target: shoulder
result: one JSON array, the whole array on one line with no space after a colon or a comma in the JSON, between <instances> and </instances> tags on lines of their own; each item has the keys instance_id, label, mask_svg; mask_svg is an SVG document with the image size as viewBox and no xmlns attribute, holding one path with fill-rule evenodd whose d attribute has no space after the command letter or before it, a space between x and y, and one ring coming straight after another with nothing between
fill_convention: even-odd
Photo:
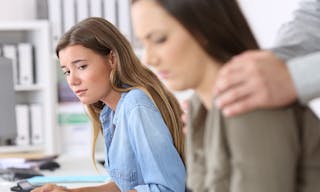
<instances>
[{"instance_id":1,"label":"shoulder","mask_svg":"<svg viewBox=\"0 0 320 192\"><path fill-rule=\"evenodd\" d=\"M187 113L190 119L191 118L197 118L194 116L199 116L200 112L202 115L202 113L206 113L206 111L201 101L197 95L195 94L193 94L188 101L188 113Z\"/></svg>"},{"instance_id":2,"label":"shoulder","mask_svg":"<svg viewBox=\"0 0 320 192\"><path fill-rule=\"evenodd\" d=\"M289 107L275 109L259 110L240 115L234 117L224 118L226 127L255 127L261 129L270 129L270 127L278 127L278 129L284 128L287 127L294 127L297 125L296 108L295 106L287 106Z\"/></svg>"},{"instance_id":3,"label":"shoulder","mask_svg":"<svg viewBox=\"0 0 320 192\"><path fill-rule=\"evenodd\" d=\"M143 90L136 88L135 88L126 93L126 94L123 99L123 107L130 111L138 107L140 107L152 109L157 109L152 100Z\"/></svg>"}]
</instances>

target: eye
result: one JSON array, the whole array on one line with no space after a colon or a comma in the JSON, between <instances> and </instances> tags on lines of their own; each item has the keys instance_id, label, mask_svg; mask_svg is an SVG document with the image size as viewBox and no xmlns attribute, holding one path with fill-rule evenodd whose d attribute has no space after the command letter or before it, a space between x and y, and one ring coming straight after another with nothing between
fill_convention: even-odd
<instances>
[{"instance_id":1,"label":"eye","mask_svg":"<svg viewBox=\"0 0 320 192\"><path fill-rule=\"evenodd\" d=\"M163 36L155 38L154 42L157 44L165 43L164 42L168 39L167 38L166 36Z\"/></svg>"},{"instance_id":2,"label":"eye","mask_svg":"<svg viewBox=\"0 0 320 192\"><path fill-rule=\"evenodd\" d=\"M87 68L87 65L81 65L77 68L80 70L83 70Z\"/></svg>"},{"instance_id":3,"label":"eye","mask_svg":"<svg viewBox=\"0 0 320 192\"><path fill-rule=\"evenodd\" d=\"M70 71L63 71L64 76L66 77L70 75Z\"/></svg>"}]
</instances>

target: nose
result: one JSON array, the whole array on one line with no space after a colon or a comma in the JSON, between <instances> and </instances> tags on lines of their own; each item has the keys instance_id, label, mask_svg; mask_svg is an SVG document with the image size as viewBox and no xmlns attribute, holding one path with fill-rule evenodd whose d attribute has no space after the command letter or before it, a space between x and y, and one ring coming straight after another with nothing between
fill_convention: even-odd
<instances>
[{"instance_id":1,"label":"nose","mask_svg":"<svg viewBox=\"0 0 320 192\"><path fill-rule=\"evenodd\" d=\"M159 60L154 52L151 51L151 49L146 47L143 52L142 57L142 62L148 65L155 67L159 65Z\"/></svg>"},{"instance_id":2,"label":"nose","mask_svg":"<svg viewBox=\"0 0 320 192\"><path fill-rule=\"evenodd\" d=\"M70 86L74 86L79 85L81 81L80 82L80 78L77 76L77 74L70 72L69 76L67 78L68 83Z\"/></svg>"}]
</instances>

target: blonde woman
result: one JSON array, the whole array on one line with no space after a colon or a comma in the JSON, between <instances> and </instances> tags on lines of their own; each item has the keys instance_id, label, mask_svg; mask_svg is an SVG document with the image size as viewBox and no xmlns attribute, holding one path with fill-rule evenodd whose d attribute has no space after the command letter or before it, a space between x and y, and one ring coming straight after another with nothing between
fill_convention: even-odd
<instances>
[{"instance_id":1,"label":"blonde woman","mask_svg":"<svg viewBox=\"0 0 320 192\"><path fill-rule=\"evenodd\" d=\"M46 185L33 191L93 192L98 191L168 191L172 192L185 191L184 142L182 131L182 124L180 120L181 111L178 103L152 72L141 64L124 36L109 22L101 18L89 18L73 26L60 40L55 50L68 83L81 102L87 106L94 127L95 139L101 131L105 139L106 154L105 159L105 166L113 181L100 186L68 189L54 185Z\"/></svg>"}]
</instances>

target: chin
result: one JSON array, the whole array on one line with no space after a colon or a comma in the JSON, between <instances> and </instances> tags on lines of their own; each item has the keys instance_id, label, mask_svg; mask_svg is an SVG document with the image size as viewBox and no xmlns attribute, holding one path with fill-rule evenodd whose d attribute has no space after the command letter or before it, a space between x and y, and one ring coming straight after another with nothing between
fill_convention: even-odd
<instances>
[{"instance_id":1,"label":"chin","mask_svg":"<svg viewBox=\"0 0 320 192\"><path fill-rule=\"evenodd\" d=\"M79 98L80 102L85 105L89 105L94 103L97 101L94 101L82 98Z\"/></svg>"},{"instance_id":2,"label":"chin","mask_svg":"<svg viewBox=\"0 0 320 192\"><path fill-rule=\"evenodd\" d=\"M169 90L170 89L174 91L183 91L189 89L185 87L185 86L177 84L174 84L168 83Z\"/></svg>"}]
</instances>

